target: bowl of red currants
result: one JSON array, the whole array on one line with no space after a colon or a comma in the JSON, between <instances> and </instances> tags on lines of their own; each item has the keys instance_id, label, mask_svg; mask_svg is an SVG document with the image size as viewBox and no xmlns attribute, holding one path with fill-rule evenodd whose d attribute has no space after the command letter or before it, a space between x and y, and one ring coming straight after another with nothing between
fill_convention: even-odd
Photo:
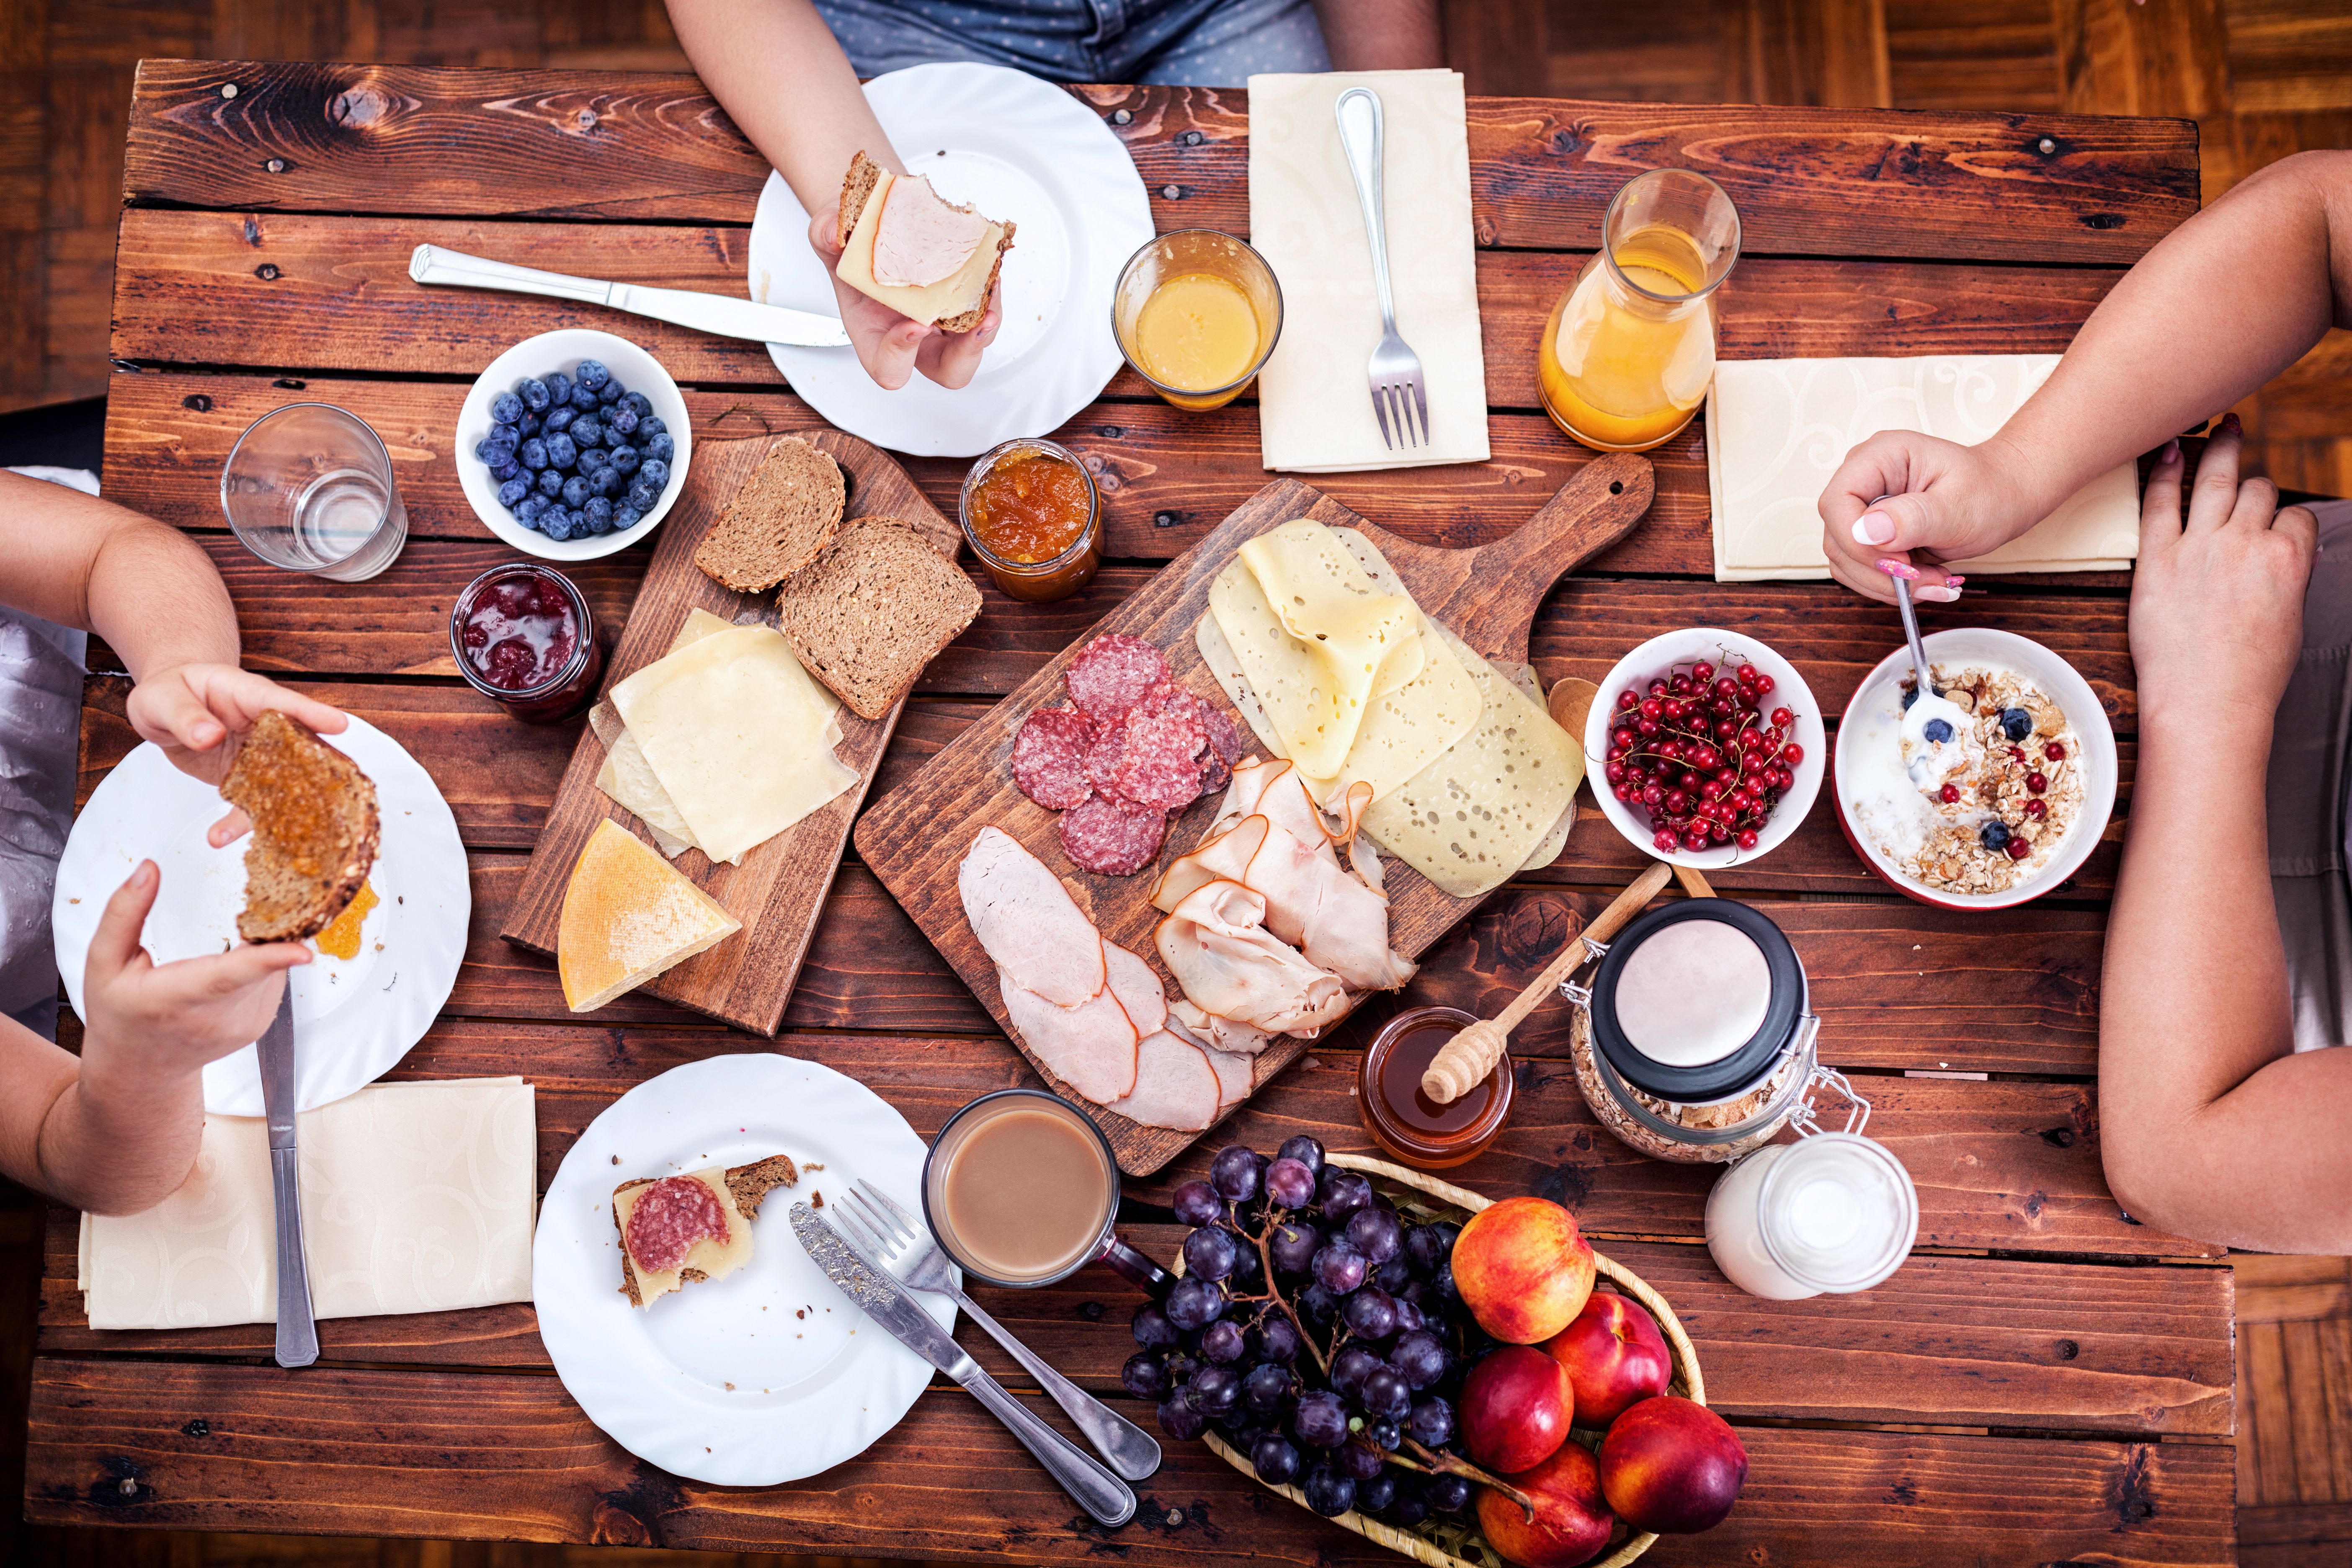
<instances>
[{"instance_id":1,"label":"bowl of red currants","mask_svg":"<svg viewBox=\"0 0 2352 1568\"><path fill-rule=\"evenodd\" d=\"M1629 841L1654 858L1704 870L1741 864L1770 851L1793 833L1813 805L1825 773L1828 743L1820 705L1793 665L1752 637L1714 628L1691 628L1661 635L1636 647L1611 670L1590 710L1583 740L1591 784L1606 816Z\"/></svg>"}]
</instances>

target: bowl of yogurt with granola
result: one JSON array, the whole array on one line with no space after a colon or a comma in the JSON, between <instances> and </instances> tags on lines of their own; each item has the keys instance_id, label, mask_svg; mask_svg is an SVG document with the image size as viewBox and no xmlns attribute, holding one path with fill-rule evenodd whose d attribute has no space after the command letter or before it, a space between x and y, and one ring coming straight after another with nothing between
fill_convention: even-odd
<instances>
[{"instance_id":1,"label":"bowl of yogurt with granola","mask_svg":"<svg viewBox=\"0 0 2352 1568\"><path fill-rule=\"evenodd\" d=\"M1846 710L1832 751L1832 790L1842 827L1858 853L1895 889L1925 903L1953 909L1999 909L2022 904L2057 888L2077 871L2099 841L2113 810L2117 773L2116 745L2104 708L2087 682L2058 655L2027 638L1986 627L1943 630L1923 637L1934 689L1920 694L1907 648L1896 648L1864 679Z\"/></svg>"}]
</instances>

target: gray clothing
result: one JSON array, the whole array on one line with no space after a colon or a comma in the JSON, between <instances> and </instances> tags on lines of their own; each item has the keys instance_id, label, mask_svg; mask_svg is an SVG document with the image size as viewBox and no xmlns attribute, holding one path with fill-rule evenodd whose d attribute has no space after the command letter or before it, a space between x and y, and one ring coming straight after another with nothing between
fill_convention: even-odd
<instances>
[{"instance_id":1,"label":"gray clothing","mask_svg":"<svg viewBox=\"0 0 2352 1568\"><path fill-rule=\"evenodd\" d=\"M2352 1042L2352 777L2347 777L2347 748L2352 748L2352 500L2313 505L2320 522L2319 545L2304 608L2302 653L2279 710L2268 769L2266 803L2271 876L2288 969L2296 1051Z\"/></svg>"}]
</instances>

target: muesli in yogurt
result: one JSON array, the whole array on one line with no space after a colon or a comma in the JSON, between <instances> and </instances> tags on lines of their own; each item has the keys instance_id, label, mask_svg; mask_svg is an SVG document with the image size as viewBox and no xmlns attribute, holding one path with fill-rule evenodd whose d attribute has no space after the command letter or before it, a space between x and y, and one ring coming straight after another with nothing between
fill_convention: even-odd
<instances>
[{"instance_id":1,"label":"muesli in yogurt","mask_svg":"<svg viewBox=\"0 0 2352 1568\"><path fill-rule=\"evenodd\" d=\"M1851 818L1903 875L1928 889L1959 894L1995 894L2027 879L2050 862L2074 826L2085 795L2080 742L2062 710L2027 675L1988 660L1930 667L1936 691L1920 699L1915 677L1906 677L1869 717L1853 755L1855 776L1845 783Z\"/></svg>"}]
</instances>

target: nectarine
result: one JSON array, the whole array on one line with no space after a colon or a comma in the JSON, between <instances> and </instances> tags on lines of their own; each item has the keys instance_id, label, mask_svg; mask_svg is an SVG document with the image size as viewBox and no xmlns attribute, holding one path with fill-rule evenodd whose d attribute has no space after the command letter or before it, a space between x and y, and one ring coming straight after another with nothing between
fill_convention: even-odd
<instances>
[{"instance_id":1,"label":"nectarine","mask_svg":"<svg viewBox=\"0 0 2352 1568\"><path fill-rule=\"evenodd\" d=\"M1473 1367L1464 1383L1459 1402L1459 1427L1470 1459L1488 1470L1506 1474L1530 1468L1550 1456L1567 1438L1572 1417L1572 1392L1566 1372L1548 1355L1527 1346L1505 1346L1493 1351Z\"/></svg>"},{"instance_id":2,"label":"nectarine","mask_svg":"<svg viewBox=\"0 0 2352 1568\"><path fill-rule=\"evenodd\" d=\"M1577 1315L1591 1294L1596 1270L1592 1249L1568 1209L1540 1197L1524 1196L1501 1200L1473 1216L1457 1238L1450 1259L1454 1285L1481 1328L1494 1339L1513 1344L1532 1344L1557 1336Z\"/></svg>"},{"instance_id":3,"label":"nectarine","mask_svg":"<svg viewBox=\"0 0 2352 1568\"><path fill-rule=\"evenodd\" d=\"M1665 1393L1674 1373L1671 1351L1654 1319L1641 1304L1615 1291L1595 1290L1572 1323L1540 1347L1566 1368L1574 1392L1574 1408L1577 1424L1590 1427L1606 1426L1638 1401Z\"/></svg>"},{"instance_id":4,"label":"nectarine","mask_svg":"<svg viewBox=\"0 0 2352 1568\"><path fill-rule=\"evenodd\" d=\"M1528 1495L1537 1512L1531 1521L1520 1505L1492 1489L1481 1489L1477 1507L1480 1527L1489 1544L1508 1560L1526 1568L1573 1568L1591 1560L1609 1543L1614 1521L1603 1498L1595 1459L1580 1443L1569 1441L1538 1467L1506 1478Z\"/></svg>"},{"instance_id":5,"label":"nectarine","mask_svg":"<svg viewBox=\"0 0 2352 1568\"><path fill-rule=\"evenodd\" d=\"M1601 1447L1599 1462L1604 1495L1612 1508L1634 1529L1663 1533L1694 1533L1710 1529L1727 1516L1745 1480L1748 1457L1733 1429L1717 1414L1690 1400L1669 1394L1640 1401L1612 1424Z\"/></svg>"}]
</instances>

